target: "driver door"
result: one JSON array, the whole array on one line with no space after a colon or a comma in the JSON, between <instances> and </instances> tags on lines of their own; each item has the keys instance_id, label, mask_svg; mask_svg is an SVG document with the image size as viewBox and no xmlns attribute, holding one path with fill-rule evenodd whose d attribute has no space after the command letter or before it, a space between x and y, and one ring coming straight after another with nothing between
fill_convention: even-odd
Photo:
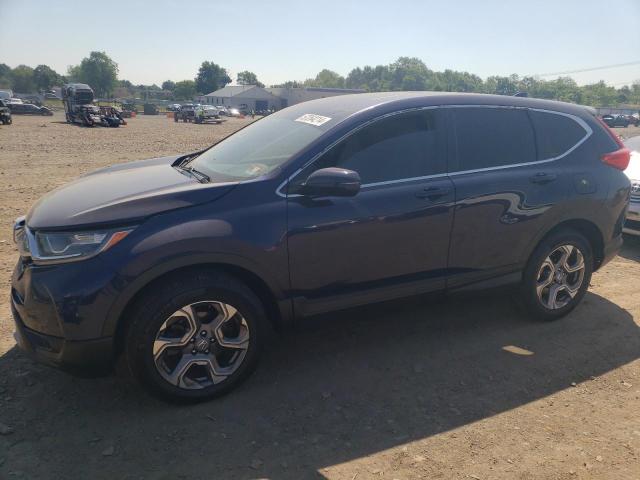
<instances>
[{"instance_id":1,"label":"driver door","mask_svg":"<svg viewBox=\"0 0 640 480\"><path fill-rule=\"evenodd\" d=\"M290 277L297 315L307 315L441 289L445 287L449 239L453 217L454 192L452 182L446 174L446 139L443 114L437 107L398 113L378 120L353 133L296 176L288 186L288 241ZM310 198L295 192L314 170L334 166L357 171L361 178L361 191L353 197Z\"/></svg>"}]
</instances>

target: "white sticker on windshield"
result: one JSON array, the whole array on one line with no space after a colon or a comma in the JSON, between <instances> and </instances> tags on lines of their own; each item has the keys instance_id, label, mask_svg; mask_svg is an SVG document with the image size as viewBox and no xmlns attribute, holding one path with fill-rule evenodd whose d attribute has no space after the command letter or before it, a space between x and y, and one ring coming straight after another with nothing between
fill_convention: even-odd
<instances>
[{"instance_id":1,"label":"white sticker on windshield","mask_svg":"<svg viewBox=\"0 0 640 480\"><path fill-rule=\"evenodd\" d=\"M315 114L306 114L294 120L298 122L307 123L316 126L320 126L327 122L331 120L331 118Z\"/></svg>"}]
</instances>

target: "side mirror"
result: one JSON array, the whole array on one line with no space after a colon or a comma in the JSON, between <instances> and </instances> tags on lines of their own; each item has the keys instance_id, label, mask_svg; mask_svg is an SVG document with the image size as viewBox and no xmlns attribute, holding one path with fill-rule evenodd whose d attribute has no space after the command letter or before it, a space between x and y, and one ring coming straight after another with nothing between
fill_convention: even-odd
<instances>
[{"instance_id":1,"label":"side mirror","mask_svg":"<svg viewBox=\"0 0 640 480\"><path fill-rule=\"evenodd\" d=\"M340 196L345 197L354 196L359 192L361 183L359 174L355 171L334 167L316 170L310 175L302 186L301 193L307 196Z\"/></svg>"}]
</instances>

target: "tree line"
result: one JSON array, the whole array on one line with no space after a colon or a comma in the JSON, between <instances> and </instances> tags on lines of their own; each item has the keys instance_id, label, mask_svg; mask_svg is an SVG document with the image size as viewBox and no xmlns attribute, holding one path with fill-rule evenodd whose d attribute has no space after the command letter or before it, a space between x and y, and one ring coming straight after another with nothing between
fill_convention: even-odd
<instances>
[{"instance_id":1,"label":"tree line","mask_svg":"<svg viewBox=\"0 0 640 480\"><path fill-rule=\"evenodd\" d=\"M189 79L176 82L168 80L159 85L136 85L125 79L118 79L118 64L105 53L93 51L77 65L69 66L65 75L59 74L46 65L40 65L35 68L25 65L20 65L12 69L7 64L0 64L0 88L9 88L19 93L32 93L46 91L56 86L71 82L85 83L91 86L97 97L107 98L112 97L123 98L136 97L156 91L164 91L168 93L167 97L177 100L191 99L194 95L210 93L232 82L226 69L210 61L203 61L193 81ZM238 74L236 80L238 84L264 86L251 71L243 71Z\"/></svg>"},{"instance_id":2,"label":"tree line","mask_svg":"<svg viewBox=\"0 0 640 480\"><path fill-rule=\"evenodd\" d=\"M469 72L452 70L436 71L429 69L423 61L414 57L401 57L387 65L367 66L353 68L346 77L327 69L321 70L314 78L298 81L288 81L273 87L312 87L360 89L368 92L420 90L487 93L509 95L524 91L531 97L550 99L595 106L614 106L622 104L640 104L640 80L618 88L608 85L604 81L580 86L570 77L559 77L550 81L531 76L491 76L485 79ZM226 69L211 61L203 61L194 79L177 81L167 80L160 85L134 85L130 81L118 78L118 64L104 52L91 52L80 64L69 66L65 75L60 75L45 64L32 68L23 64L13 68L0 63L0 88L12 88L15 92L26 93L44 91L67 82L78 82L90 84L98 97L137 98L159 92L164 93L165 98L176 100L192 99L196 95L209 93L228 85L232 80ZM246 70L236 74L236 84L264 86L253 72Z\"/></svg>"},{"instance_id":3,"label":"tree line","mask_svg":"<svg viewBox=\"0 0 640 480\"><path fill-rule=\"evenodd\" d=\"M430 70L423 61L414 57L400 57L395 62L385 65L357 67L351 70L346 77L327 69L320 71L315 77L300 81L289 81L277 86L284 87L317 87L361 89L368 92L418 90L483 93L506 95L513 95L519 92L525 92L531 97L557 100L593 106L616 106L622 104L640 104L640 80L635 81L630 87L626 85L618 88L608 85L603 81L580 86L570 77L561 77L551 80L546 80L530 76L520 76L515 74L508 76L491 76L484 80L477 75L466 72L447 69L443 71Z\"/></svg>"}]
</instances>

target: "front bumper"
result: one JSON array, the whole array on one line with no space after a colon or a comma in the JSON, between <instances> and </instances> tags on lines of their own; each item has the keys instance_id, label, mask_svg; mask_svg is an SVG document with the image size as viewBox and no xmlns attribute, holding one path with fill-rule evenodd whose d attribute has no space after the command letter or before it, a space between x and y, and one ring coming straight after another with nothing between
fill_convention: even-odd
<instances>
[{"instance_id":1,"label":"front bumper","mask_svg":"<svg viewBox=\"0 0 640 480\"><path fill-rule=\"evenodd\" d=\"M107 374L112 369L114 353L114 343L112 337L91 340L73 341L36 332L27 328L22 321L12 299L11 308L15 324L15 330L14 337L19 348L36 360L80 376L91 376Z\"/></svg>"},{"instance_id":2,"label":"front bumper","mask_svg":"<svg viewBox=\"0 0 640 480\"><path fill-rule=\"evenodd\" d=\"M112 332L104 332L106 317L117 293L112 287L113 274L99 258L93 258L80 262L47 266L36 266L20 259L17 263L12 279L10 304L15 324L15 338L19 347L40 361L79 374L100 374L109 370L114 358L114 344Z\"/></svg>"},{"instance_id":3,"label":"front bumper","mask_svg":"<svg viewBox=\"0 0 640 480\"><path fill-rule=\"evenodd\" d=\"M623 232L628 234L640 236L640 201L633 201L629 203L625 224L624 223Z\"/></svg>"}]
</instances>

